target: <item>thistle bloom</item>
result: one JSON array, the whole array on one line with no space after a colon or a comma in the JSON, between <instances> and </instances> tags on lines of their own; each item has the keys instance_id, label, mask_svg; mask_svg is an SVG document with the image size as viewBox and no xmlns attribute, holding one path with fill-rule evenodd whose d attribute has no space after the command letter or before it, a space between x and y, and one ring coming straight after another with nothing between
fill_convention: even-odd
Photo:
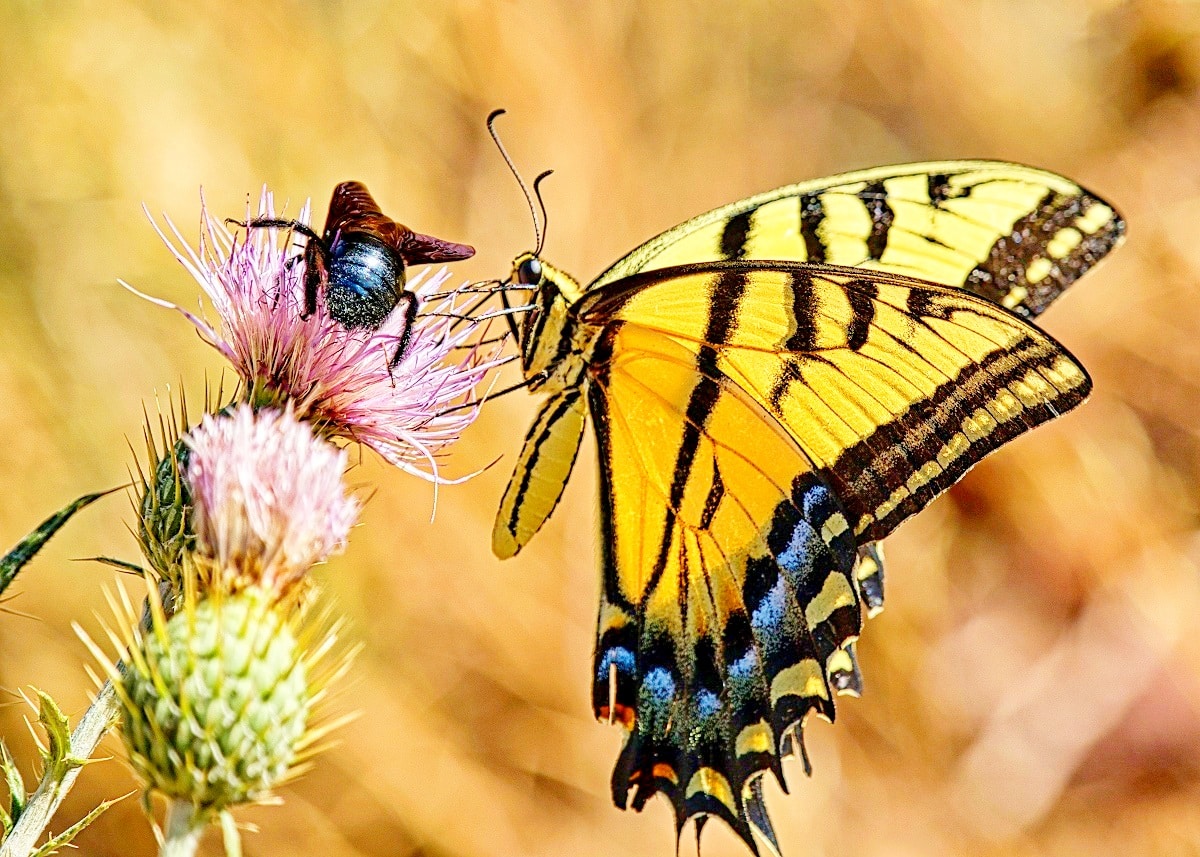
<instances>
[{"instance_id":1,"label":"thistle bloom","mask_svg":"<svg viewBox=\"0 0 1200 857\"><path fill-rule=\"evenodd\" d=\"M229 360L244 381L247 399L256 405L292 403L296 416L312 422L318 433L361 442L401 469L435 482L451 482L439 475L438 462L444 451L476 417L476 388L499 363L498 354L477 345L487 324L445 317L459 309L463 296L456 291L438 298L450 275L443 270L430 276L422 272L410 277L407 286L422 302L422 313L415 322L404 358L394 367L388 366L403 327L402 313L393 313L378 330L345 328L332 319L322 298L312 316L304 319L304 264L289 252L290 230L270 228L251 229L238 238L202 205L200 241L193 250L168 219L175 241L159 230L168 247L200 285L216 313L216 322L154 297L148 300L182 312L199 330L203 338ZM263 217L276 217L272 196L264 190L257 213ZM311 208L307 205L300 211L299 222L308 223Z\"/></svg>"},{"instance_id":2,"label":"thistle bloom","mask_svg":"<svg viewBox=\"0 0 1200 857\"><path fill-rule=\"evenodd\" d=\"M308 568L343 548L362 505L344 489L347 452L318 437L287 408L253 408L244 402L206 416L192 431L169 437L170 460L185 486L189 540L163 575L170 585L162 591L149 575L149 611L142 623L124 590L113 604L118 630L108 632L118 649L113 659L87 641L112 682L122 710L121 729L131 762L148 790L169 798L167 844L179 838L191 844L177 853L189 853L205 824L238 804L260 800L301 762L330 726L311 729L311 711L331 682L347 667L349 654L331 665L327 657L335 648L336 628L322 632L306 620Z\"/></svg>"},{"instance_id":3,"label":"thistle bloom","mask_svg":"<svg viewBox=\"0 0 1200 857\"><path fill-rule=\"evenodd\" d=\"M315 436L309 426L297 420L289 407L282 411L266 408L255 411L244 403L217 415L210 414L182 438L189 451L185 467L192 505L192 525L197 551L225 582L221 589L237 590L252 584L284 596L312 565L344 549L350 529L361 511L358 499L347 496L342 478L346 467L347 452Z\"/></svg>"}]
</instances>

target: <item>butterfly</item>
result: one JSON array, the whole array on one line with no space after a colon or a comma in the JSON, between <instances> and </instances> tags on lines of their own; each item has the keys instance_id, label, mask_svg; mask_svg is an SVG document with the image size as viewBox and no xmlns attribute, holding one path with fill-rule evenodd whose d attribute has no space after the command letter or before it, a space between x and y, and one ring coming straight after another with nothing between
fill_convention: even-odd
<instances>
[{"instance_id":1,"label":"butterfly","mask_svg":"<svg viewBox=\"0 0 1200 857\"><path fill-rule=\"evenodd\" d=\"M769 770L786 790L781 759L803 752L802 727L809 713L834 720L834 697L862 689L854 648L864 618L883 606L883 564L878 542L1005 442L1080 405L1091 390L1090 377L1068 351L1030 321L1121 241L1125 223L1109 204L1061 176L1008 162L958 161L881 167L783 187L700 215L643 243L585 287L534 252L517 257L508 286L533 292L517 333L526 387L546 396L529 431L494 524L493 551L503 559L518 553L560 501L590 414L599 458L601 591L593 675L595 715L626 730L611 782L615 804L639 810L657 792L672 803L678 834L689 819L723 818L757 855L756 834L777 853L778 843L763 802L762 781Z\"/></svg>"}]
</instances>

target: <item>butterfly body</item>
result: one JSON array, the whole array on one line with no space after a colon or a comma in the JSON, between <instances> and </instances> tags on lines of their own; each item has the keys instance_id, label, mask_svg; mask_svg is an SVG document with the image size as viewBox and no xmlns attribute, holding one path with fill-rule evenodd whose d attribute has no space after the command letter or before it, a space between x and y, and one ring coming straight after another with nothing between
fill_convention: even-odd
<instances>
[{"instance_id":1,"label":"butterfly body","mask_svg":"<svg viewBox=\"0 0 1200 857\"><path fill-rule=\"evenodd\" d=\"M1121 240L1123 224L1110 206L1067 180L1041 170L994 162L947 162L882 168L781 188L704 214L651 239L584 287L534 254L517 257L512 282L537 291L518 333L527 385L546 397L528 434L493 529L493 550L501 558L516 554L551 514L569 477L590 416L599 457L601 595L593 676L593 707L597 717L627 730L611 784L617 806L640 809L655 792L670 798L678 825L717 814L755 848L753 832L777 847L762 798L762 775L771 770L783 784L782 757L803 750L801 729L808 714L834 719L833 697L862 687L854 647L863 619L882 608L882 560L877 543L1004 442L1081 404L1091 387L1087 374L1061 345L1028 321Z\"/></svg>"},{"instance_id":2,"label":"butterfly body","mask_svg":"<svg viewBox=\"0 0 1200 857\"><path fill-rule=\"evenodd\" d=\"M514 261L514 277L520 282L537 288L534 306L526 318L519 334L523 374L531 391L546 394L555 394L581 383L600 331L600 326L583 322L573 310L572 302L581 293L578 284L568 275L531 254L524 254Z\"/></svg>"}]
</instances>

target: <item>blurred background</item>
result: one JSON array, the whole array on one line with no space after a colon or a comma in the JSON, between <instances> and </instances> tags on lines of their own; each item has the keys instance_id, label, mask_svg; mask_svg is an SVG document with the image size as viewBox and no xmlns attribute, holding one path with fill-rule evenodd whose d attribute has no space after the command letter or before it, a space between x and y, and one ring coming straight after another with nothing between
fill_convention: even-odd
<instances>
[{"instance_id":1,"label":"blurred background","mask_svg":"<svg viewBox=\"0 0 1200 857\"><path fill-rule=\"evenodd\" d=\"M812 779L790 764L791 796L769 784L768 799L787 855L1200 854L1200 555L1200 430L1195 402L1200 381L1200 5L1192 2L840 0L394 3L7 1L0 8L0 543L12 544L72 497L124 481L147 409L182 387L197 408L223 366L184 320L122 291L115 278L189 307L198 290L155 237L140 208L167 213L194 239L201 186L217 215L237 215L264 183L293 205L312 196L320 218L336 181L365 180L386 211L421 231L476 244L478 257L453 269L460 279L500 276L533 239L527 209L482 124L491 107L509 108L499 128L527 177L550 166L548 258L586 279L649 235L713 206L787 182L888 162L975 156L1021 161L1063 172L1115 203L1129 221L1129 241L1042 319L1093 373L1096 392L1087 407L1008 446L889 540L889 605L860 642L865 698L843 700L837 725L809 724ZM495 402L457 447L450 469L465 474L503 455L501 463L465 486L442 490L432 525L430 487L365 457L352 478L375 492L347 553L319 571L366 649L338 706L363 712L310 774L282 790L283 805L242 811L248 855L672 855L671 811L658 799L641 815L615 810L607 791L621 730L592 722L588 692L596 594L592 442L553 521L517 560L501 564L489 554L491 518L535 401L517 394ZM42 687L77 717L92 691L73 621L96 633L112 571L72 559L100 554L136 559L128 504L118 497L88 509L22 574L9 607L37 618L0 614L0 688ZM87 855L153 855L155 845L136 798L114 808L78 840ZM106 760L85 770L56 827L136 785L113 739ZM26 706L0 707L0 731L33 779ZM717 823L706 828L705 855L743 855L735 836Z\"/></svg>"}]
</instances>

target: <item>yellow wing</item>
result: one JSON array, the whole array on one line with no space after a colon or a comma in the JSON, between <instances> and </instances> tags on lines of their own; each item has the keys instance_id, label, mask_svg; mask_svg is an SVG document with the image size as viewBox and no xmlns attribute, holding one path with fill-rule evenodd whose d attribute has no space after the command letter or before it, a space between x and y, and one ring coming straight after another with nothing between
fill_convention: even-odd
<instances>
[{"instance_id":1,"label":"yellow wing","mask_svg":"<svg viewBox=\"0 0 1200 857\"><path fill-rule=\"evenodd\" d=\"M1022 165L989 161L949 161L882 167L799 183L738 201L693 218L642 244L599 276L589 288L600 288L637 273L679 265L732 259L793 261L861 267L909 276L948 286L959 287L1032 318L1121 241L1125 223L1104 201L1062 176Z\"/></svg>"},{"instance_id":2,"label":"yellow wing","mask_svg":"<svg viewBox=\"0 0 1200 857\"><path fill-rule=\"evenodd\" d=\"M717 263L650 272L589 294L577 307L581 320L637 327L712 351L710 371L733 380L772 413L835 488L859 540L879 540L960 477L974 463L1006 441L1082 402L1091 386L1086 373L1062 347L1043 332L994 305L969 294L902 277L859 269L761 262Z\"/></svg>"},{"instance_id":3,"label":"yellow wing","mask_svg":"<svg viewBox=\"0 0 1200 857\"><path fill-rule=\"evenodd\" d=\"M492 541L493 551L498 558L507 559L517 554L551 514L559 502L577 455L586 419L586 409L581 390L577 388L570 388L563 392L547 398L527 434L513 474L500 505L494 525Z\"/></svg>"},{"instance_id":4,"label":"yellow wing","mask_svg":"<svg viewBox=\"0 0 1200 857\"><path fill-rule=\"evenodd\" d=\"M758 781L791 747L786 735L812 710L832 719L834 693L857 688L851 645L860 629L860 589L854 573L860 545L884 536L1001 443L1083 402L1091 383L1064 348L1029 323L971 294L877 272L840 268L742 262L689 266L643 274L588 295L577 307L583 323L605 321L587 380L600 457L603 582L593 689L596 715L621 723L630 731L612 779L616 803L639 808L657 791L670 797L680 826L691 816L719 815L751 843L751 828L773 841Z\"/></svg>"}]
</instances>

